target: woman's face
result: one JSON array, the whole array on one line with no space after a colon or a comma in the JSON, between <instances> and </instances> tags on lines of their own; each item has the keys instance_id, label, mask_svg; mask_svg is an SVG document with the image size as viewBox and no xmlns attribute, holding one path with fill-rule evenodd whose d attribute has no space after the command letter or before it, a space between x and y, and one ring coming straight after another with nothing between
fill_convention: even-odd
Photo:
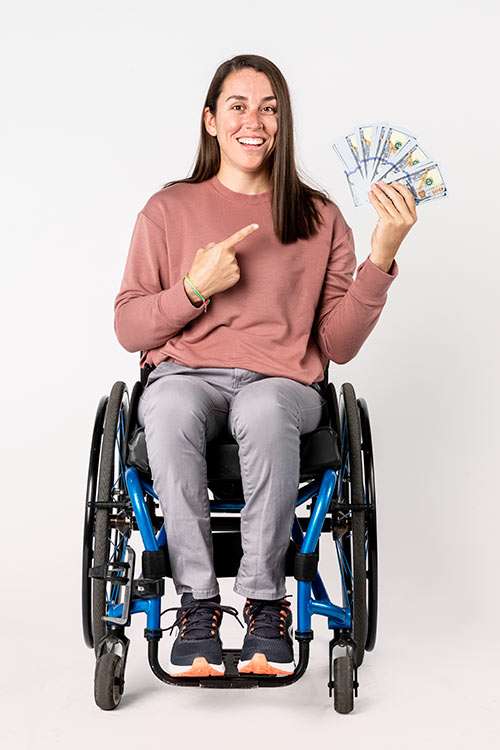
<instances>
[{"instance_id":1,"label":"woman's face","mask_svg":"<svg viewBox=\"0 0 500 750\"><path fill-rule=\"evenodd\" d=\"M217 102L216 116L212 115L207 106L204 113L205 127L210 134L217 137L221 152L221 160L245 172L260 172L267 158L273 149L278 125L277 102L267 75L249 68L234 71L227 76ZM238 141L242 138L259 138L259 146L245 146Z\"/></svg>"}]
</instances>

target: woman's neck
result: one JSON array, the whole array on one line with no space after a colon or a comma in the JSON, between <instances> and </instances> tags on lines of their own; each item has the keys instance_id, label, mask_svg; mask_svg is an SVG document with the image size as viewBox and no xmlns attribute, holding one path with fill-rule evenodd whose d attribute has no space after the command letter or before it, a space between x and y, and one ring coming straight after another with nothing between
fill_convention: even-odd
<instances>
[{"instance_id":1,"label":"woman's neck","mask_svg":"<svg viewBox=\"0 0 500 750\"><path fill-rule=\"evenodd\" d=\"M231 190L240 193L252 195L270 191L270 183L269 176L264 172L256 174L247 173L225 167L221 164L217 176L221 183Z\"/></svg>"}]
</instances>

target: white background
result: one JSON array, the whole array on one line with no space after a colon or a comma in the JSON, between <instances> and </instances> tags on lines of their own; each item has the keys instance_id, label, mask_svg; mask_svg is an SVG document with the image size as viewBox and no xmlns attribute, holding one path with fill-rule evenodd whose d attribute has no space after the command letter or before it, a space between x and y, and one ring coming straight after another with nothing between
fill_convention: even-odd
<instances>
[{"instance_id":1,"label":"white background","mask_svg":"<svg viewBox=\"0 0 500 750\"><path fill-rule=\"evenodd\" d=\"M498 105L491 73L498 65L499 15L494 2L341 3L319 2L18 2L2 12L0 55L3 78L1 131L2 346L3 574L1 733L8 749L105 746L253 747L262 742L281 747L327 744L375 748L492 747L498 731L498 495ZM113 309L137 212L164 182L187 176L194 163L202 105L210 81L220 62L240 53L264 54L280 67L289 85L294 109L298 165L309 182L328 190L354 231L359 264L368 254L377 215L371 206L354 208L333 143L357 124L384 120L408 128L446 171L449 197L418 207L419 218L397 254L400 271L380 320L355 360L329 370L336 387L347 381L367 400L372 422L379 510L380 596L379 639L360 670L360 693L351 716L336 715L326 688L329 633L323 618L313 618L312 662L304 677L292 686L269 691L218 691L173 688L156 680L147 663L142 619L134 618L124 697L117 712L101 712L93 702L93 653L83 645L80 612L80 566L83 507L91 433L98 400L120 379L131 389L139 374L139 355L122 350L113 332ZM321 572L334 591L337 572L330 536L321 537ZM225 647L239 646L244 633L233 618L225 617L222 632ZM223 602L241 608L244 600L232 592L232 580L223 579ZM169 580L164 608L178 602ZM290 578L288 588L296 600L295 581ZM165 658L169 638L160 643Z\"/></svg>"}]
</instances>

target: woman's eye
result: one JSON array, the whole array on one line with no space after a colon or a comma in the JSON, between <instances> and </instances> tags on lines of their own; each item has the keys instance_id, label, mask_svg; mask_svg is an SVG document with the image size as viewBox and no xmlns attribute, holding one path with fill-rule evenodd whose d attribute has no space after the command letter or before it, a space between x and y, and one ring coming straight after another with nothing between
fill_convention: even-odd
<instances>
[{"instance_id":1,"label":"woman's eye","mask_svg":"<svg viewBox=\"0 0 500 750\"><path fill-rule=\"evenodd\" d=\"M269 109L274 113L276 113L277 112L277 108L270 105L264 109ZM233 109L236 107L241 107L244 105L238 104L237 105L233 105Z\"/></svg>"}]
</instances>

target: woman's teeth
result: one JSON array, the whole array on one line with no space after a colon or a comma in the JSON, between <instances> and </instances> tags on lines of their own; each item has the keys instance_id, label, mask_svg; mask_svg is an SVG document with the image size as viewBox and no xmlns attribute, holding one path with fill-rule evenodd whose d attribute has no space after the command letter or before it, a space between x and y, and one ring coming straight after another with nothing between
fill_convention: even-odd
<instances>
[{"instance_id":1,"label":"woman's teeth","mask_svg":"<svg viewBox=\"0 0 500 750\"><path fill-rule=\"evenodd\" d=\"M264 145L264 141L257 139L237 139L242 146L247 149L257 149Z\"/></svg>"}]
</instances>

